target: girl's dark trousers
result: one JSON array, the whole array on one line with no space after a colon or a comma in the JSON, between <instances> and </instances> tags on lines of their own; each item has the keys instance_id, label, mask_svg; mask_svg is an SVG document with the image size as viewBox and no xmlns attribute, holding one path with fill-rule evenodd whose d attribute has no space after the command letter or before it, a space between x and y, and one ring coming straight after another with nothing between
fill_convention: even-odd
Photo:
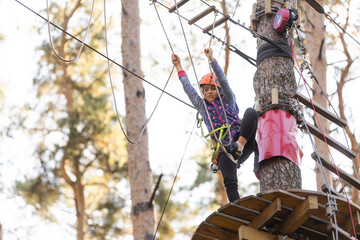
<instances>
[{"instance_id":1,"label":"girl's dark trousers","mask_svg":"<svg viewBox=\"0 0 360 240\"><path fill-rule=\"evenodd\" d=\"M238 189L237 168L239 168L241 163L245 161L255 149L257 145L255 139L257 127L257 112L252 108L248 108L245 112L242 121L242 125L240 129L240 133L239 136L243 136L248 141L244 147L243 153L238 162L238 164L236 164L230 160L224 152L220 153L219 157L220 169L223 177L224 183L229 201L232 202L241 198L239 197Z\"/></svg>"}]
</instances>

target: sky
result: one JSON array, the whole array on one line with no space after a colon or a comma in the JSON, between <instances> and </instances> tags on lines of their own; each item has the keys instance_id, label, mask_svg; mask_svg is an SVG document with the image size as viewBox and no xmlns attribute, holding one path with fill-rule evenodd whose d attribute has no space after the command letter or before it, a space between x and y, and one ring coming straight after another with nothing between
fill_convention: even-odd
<instances>
[{"instance_id":1,"label":"sky","mask_svg":"<svg viewBox=\"0 0 360 240\"><path fill-rule=\"evenodd\" d=\"M48 41L48 36L40 36L33 26L44 24L42 20L14 1L0 0L0 36L7 36L0 44L0 85L6 89L4 106L14 104L20 106L32 100L34 92L32 90L32 79L36 71L36 53L34 49L43 41ZM164 94L149 125L150 163L154 174L163 173L166 180L171 181L183 156L183 162L179 174L180 184L191 184L196 174L195 164L193 158L205 145L199 129L196 128L190 139L189 147L184 151L192 130L196 113L193 109ZM142 28L141 36L142 54L142 68L146 79L162 88L169 76L172 67L171 60L171 51L152 5L147 1L140 1ZM30 214L34 210L17 197L9 198L6 187L0 195L0 220L4 229L4 239L50 239L61 239L65 236L74 236L71 227L64 224L60 226L47 223L45 232L36 224L38 219ZM0 143L0 178L5 186L11 186L17 177L31 173L34 163L32 155L33 147L26 136L19 134L13 139L8 139ZM234 91L242 115L247 107L253 106L255 97L252 80L256 68L251 65L238 56L232 53L230 57L230 66L228 76L230 84ZM186 46L177 16L159 7L160 14L174 51L184 60L187 56ZM301 165L303 189L316 190L313 170L314 162L309 155L313 152L307 134L298 133L298 142L305 154ZM196 39L187 36L195 47L189 47L196 66L196 74L199 78L210 70L202 50L210 45L209 35L199 35ZM239 27L232 25L230 29L232 44L252 57L256 58L256 41L250 33ZM352 128L359 126L360 114L356 105L360 100L354 89L360 89L359 82L353 81L346 90L345 99L353 111L347 110ZM239 185L243 187L257 180L252 171L252 155L239 170ZM121 63L120 43L121 37L118 29L110 33L109 47L110 57ZM253 1L241 1L242 5L237 10L233 18L248 26ZM146 109L148 116L153 109L160 94L159 91L144 83L147 102ZM189 103L175 74L173 74L166 91ZM223 67L224 51L219 43L213 39L211 46L214 50L214 54ZM120 113L125 114L122 88L122 82L119 78L115 83L120 89L116 96ZM333 151L335 162L347 170L352 164L347 158ZM38 12L46 7L46 1L37 1L23 0L22 2ZM13 120L8 117L10 110L5 107L5 114L0 116L1 129ZM328 70L329 93L335 89L334 77L335 71ZM196 77L191 66L183 63L192 82L195 86ZM184 29L188 36L190 32L198 34L200 30L183 22ZM121 6L113 5L109 14L115 18L120 15ZM328 53L328 62L335 62L338 58L337 53ZM210 193L205 189L196 196L191 196L194 201ZM360 4L353 0L354 19L359 17L355 13ZM213 34L221 38L225 37L223 31L216 29ZM338 133L337 140L346 145L345 137ZM206 26L212 23L213 19L206 18L201 24ZM257 194L256 189L249 188L247 194ZM334 31L333 27L329 24L328 31ZM180 9L186 16L185 7ZM20 230L14 227L21 226ZM360 48L354 48L354 52Z\"/></svg>"}]
</instances>

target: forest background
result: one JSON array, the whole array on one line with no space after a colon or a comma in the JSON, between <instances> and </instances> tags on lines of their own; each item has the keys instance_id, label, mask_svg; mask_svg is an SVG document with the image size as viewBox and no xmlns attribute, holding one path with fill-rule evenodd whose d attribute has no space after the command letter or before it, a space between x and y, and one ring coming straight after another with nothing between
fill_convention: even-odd
<instances>
[{"instance_id":1,"label":"forest background","mask_svg":"<svg viewBox=\"0 0 360 240\"><path fill-rule=\"evenodd\" d=\"M39 104L38 91L34 86L35 79L44 78L53 67L48 61L59 61L51 52L47 28L45 22L14 1L2 1L0 3L0 74L1 108L0 127L1 131L0 158L0 208L4 239L75 239L75 220L73 207L67 196L70 192L65 188L61 194L42 192L46 198L56 197L56 204L37 205L38 196L23 194L19 183L25 183L35 176L41 166L37 157L39 149L37 143L42 142L44 152L62 141L61 136L54 134L32 134L29 130L38 125L42 113L38 107L35 111L34 106ZM186 105L164 94L148 126L150 158L150 162L155 182L160 174L164 174L156 201L156 208L159 213L164 206L165 200L181 159L183 160L175 186L160 231L164 239L180 239L189 238L193 230L208 214L219 206L217 192L217 178L209 169L209 153L206 149L207 142L201 137L200 130L196 128L192 134L196 112ZM140 5L141 29L141 59L144 78L162 88L168 77L172 68L170 58L171 52L152 5L150 1L142 1ZM129 185L126 179L126 169L122 169L117 179L111 178L111 181L94 171L92 175L95 180L90 184L109 183L113 184L110 191L119 204L120 211L110 219L106 219L107 214L105 210L93 209L99 219L92 231L103 230L103 239L131 239ZM231 85L236 95L241 115L247 107L254 105L254 95L252 78L256 69L235 54L231 54L228 76ZM192 83L196 84L177 16L158 7L174 50L183 59ZM202 50L209 45L210 38L194 27L184 24L198 76L202 76L210 70ZM120 63L122 62L120 48L121 41L120 28L121 2L108 1L109 37L109 57ZM344 59L339 42L329 37L326 42L330 46L327 52L328 69L327 73L328 89L333 104L337 107L337 100L332 93L336 92L336 83ZM314 162L311 158L312 147L306 134L300 132L298 139L304 154L301 167L304 189L315 190ZM350 81L344 90L347 118L355 134L360 120L358 104L359 100L359 81ZM79 72L92 72L91 66L82 66L87 62L98 67L106 81L102 87L105 95L111 97L105 59L91 54L85 48L79 60L80 68L74 72L81 79L88 79ZM256 57L256 41L250 33L236 26L231 26L230 33L232 44L251 56ZM86 42L96 44L100 52L105 52L103 37L103 2L95 5L94 19ZM257 180L252 171L252 157L238 171L241 196L258 193ZM110 121L112 128L111 139L118 143L108 151L116 156L114 161L120 162L119 166L123 167L126 160L125 140L117 124ZM112 66L113 77L120 114L124 114L125 105L121 69ZM248 25L253 1L241 1L233 18ZM148 117L154 108L160 91L144 83L146 95L146 109ZM174 72L166 89L170 93L183 100L189 102ZM46 18L46 1L24 1L31 8ZM356 26L360 25L358 14L360 3L352 1L350 11L350 23ZM220 64L224 66L224 48L214 39L211 45ZM351 172L351 161L333 151L336 163ZM345 14L341 5L334 9L329 6L324 9L337 15L337 22L344 22ZM84 28L88 13L83 11L76 16L80 20L71 24ZM348 78L356 80L359 75L359 62L356 61ZM351 39L346 38L355 59L360 49ZM327 32L335 37L338 32L332 24L326 22ZM346 146L345 139L341 131L333 131L333 135ZM53 57L45 61L39 47L44 47ZM231 15L235 7L236 1L228 1L228 10ZM213 33L223 39L225 32L219 28ZM103 116L114 114L114 104ZM195 6L183 14L194 15ZM51 100L53 94L50 85L47 98ZM355 28L351 32L358 39L358 33ZM97 189L92 195L105 194ZM51 126L51 121L47 119L44 125ZM91 5L91 1L86 1L87 10ZM185 147L191 134L191 139L186 150ZM169 7L173 1L164 1ZM112 222L106 229L106 220ZM208 18L206 23L211 24L213 20ZM75 44L71 46L78 50L79 45ZM55 36L57 30L51 28ZM116 229L112 233L109 228Z\"/></svg>"}]
</instances>

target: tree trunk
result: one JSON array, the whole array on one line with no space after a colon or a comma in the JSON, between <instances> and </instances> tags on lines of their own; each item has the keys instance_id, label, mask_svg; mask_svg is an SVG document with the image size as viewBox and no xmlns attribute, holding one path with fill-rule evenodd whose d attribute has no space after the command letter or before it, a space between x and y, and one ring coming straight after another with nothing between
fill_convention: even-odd
<instances>
[{"instance_id":1,"label":"tree trunk","mask_svg":"<svg viewBox=\"0 0 360 240\"><path fill-rule=\"evenodd\" d=\"M73 172L76 179L74 183L69 176L66 171L66 162L70 160L67 155L64 155L64 156L61 161L61 165L60 169L61 175L62 177L65 181L72 189L74 194L74 198L76 214L76 222L77 240L84 240L85 238L86 221L85 216L85 206L84 187L81 181L82 178L79 163L75 160L73 164Z\"/></svg>"},{"instance_id":2,"label":"tree trunk","mask_svg":"<svg viewBox=\"0 0 360 240\"><path fill-rule=\"evenodd\" d=\"M219 184L219 194L218 194L220 197L219 202L220 200L220 205L222 206L228 203L228 199L225 186L224 187L223 177L220 170L217 172L217 177ZM224 47L225 55L225 64L223 70L225 75L227 75L229 66L230 51L229 50L227 47ZM228 24L227 20L224 25L225 32L226 36L226 40L225 40L227 44L230 44L230 37L228 25ZM226 5L226 0L222 0L221 3L222 11L224 15L228 15L228 13Z\"/></svg>"},{"instance_id":3,"label":"tree trunk","mask_svg":"<svg viewBox=\"0 0 360 240\"><path fill-rule=\"evenodd\" d=\"M343 51L347 59L347 63L345 67L341 71L340 80L337 85L338 94L339 106L340 117L346 121L347 119L345 115L345 106L343 96L343 89L346 83L347 78L351 67L354 61L351 56L349 52L347 44L344 38L344 33L340 33L340 39L343 47ZM359 158L360 152L359 145L357 141L356 136L350 129L348 125L344 128L350 140L351 146L351 150L355 152L356 156L354 160L353 169L353 177L358 180L359 168L360 163ZM352 197L351 199L354 203L359 204L359 191L356 187L352 187ZM347 27L348 21L345 27Z\"/></svg>"},{"instance_id":4,"label":"tree trunk","mask_svg":"<svg viewBox=\"0 0 360 240\"><path fill-rule=\"evenodd\" d=\"M305 2L302 2L302 7L305 18L304 25L306 36L306 45L309 54L312 70L324 92L327 96L327 88L326 75L327 67L326 52L325 33L324 16L318 13ZM328 103L326 97L322 92L315 80L313 80L313 101L328 109ZM330 160L330 155L327 147L324 141L320 140L319 138L315 138L315 145L318 152L326 158ZM317 162L314 170L316 174L317 191L321 191L321 187L325 182L319 165ZM325 134L329 134L329 121L325 118L319 115L318 116L320 123ZM328 169L324 169L325 176L331 188L333 186L332 174ZM315 126L319 127L316 119L314 115ZM323 0L318 0L319 4L323 6Z\"/></svg>"},{"instance_id":5,"label":"tree trunk","mask_svg":"<svg viewBox=\"0 0 360 240\"><path fill-rule=\"evenodd\" d=\"M132 209L131 213L133 228L133 235L135 240L152 239L155 228L154 209L148 205L152 192L152 174L149 161L148 144L148 135L146 130L139 144L136 145L128 143L127 147L128 151L128 165L129 179L131 191ZM121 45L123 64L125 67L142 76L140 58L140 31L139 4L138 0L122 0L122 45ZM146 120L145 107L145 91L142 82L134 76L124 71L123 76L126 107L126 119L127 133L132 140L136 139L140 131Z\"/></svg>"},{"instance_id":6,"label":"tree trunk","mask_svg":"<svg viewBox=\"0 0 360 240\"><path fill-rule=\"evenodd\" d=\"M226 46L225 49L225 59L224 74L227 76L229 65L230 51ZM228 25L228 21L226 21L224 25L225 32L226 36L226 38L225 42L230 45L230 37ZM222 8L223 12L224 15L228 15L228 13L226 5L226 0L222 0L221 3Z\"/></svg>"},{"instance_id":7,"label":"tree trunk","mask_svg":"<svg viewBox=\"0 0 360 240\"><path fill-rule=\"evenodd\" d=\"M295 91L297 87L294 75L293 64L291 59L283 57L271 57L264 60L260 63L254 76L254 89L257 97L268 96L268 99L271 99L271 88L277 88L280 96L282 94L288 94L292 91ZM301 189L301 173L298 166L283 156L279 156L273 158L262 160L259 165L260 192L273 189L283 189L296 188ZM263 15L259 20L257 27L257 32L262 35L272 40L280 40L285 41L286 39L285 33L280 34L272 28L274 15ZM260 7L264 7L264 0L257 0L258 6ZM263 40L258 39L258 48L265 43ZM272 4L281 7L279 3L284 1L271 2ZM291 0L292 4L294 5L295 0Z\"/></svg>"},{"instance_id":8,"label":"tree trunk","mask_svg":"<svg viewBox=\"0 0 360 240\"><path fill-rule=\"evenodd\" d=\"M79 163L77 159L70 159L66 154L62 160L62 176L68 185L73 189L75 206L76 210L76 224L77 240L84 240L85 238L86 221L85 216L85 205L84 188L82 184L82 174L79 167ZM73 84L68 72L68 64L63 61L60 61L60 65L63 72L63 77L62 94L64 94L66 101L66 109L69 117L71 118L74 114L73 103L74 93ZM67 31L70 18L72 17L74 13L80 6L80 2L79 0L72 10L70 15L65 14L64 19L62 26L65 31ZM61 56L66 56L67 52L68 45L68 41L66 39L66 34L62 32L61 41L61 45L59 52ZM72 181L66 172L66 161L69 160L73 163L69 164L72 168L71 170L75 177L75 181ZM69 127L71 132L75 130L71 130L72 126Z\"/></svg>"},{"instance_id":9,"label":"tree trunk","mask_svg":"<svg viewBox=\"0 0 360 240\"><path fill-rule=\"evenodd\" d=\"M76 224L77 234L77 240L84 240L85 238L86 221L85 216L85 202L84 191L84 187L81 181L82 177L80 176L82 175L80 171L79 164L80 163L76 163L75 167L74 165L75 170L74 172L77 180L73 187L76 211L77 220Z\"/></svg>"}]
</instances>

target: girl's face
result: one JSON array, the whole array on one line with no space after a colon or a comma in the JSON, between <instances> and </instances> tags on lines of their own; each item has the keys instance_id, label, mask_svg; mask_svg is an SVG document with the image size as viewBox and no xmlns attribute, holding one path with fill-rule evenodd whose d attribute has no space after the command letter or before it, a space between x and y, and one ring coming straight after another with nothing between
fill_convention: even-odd
<instances>
[{"instance_id":1,"label":"girl's face","mask_svg":"<svg viewBox=\"0 0 360 240\"><path fill-rule=\"evenodd\" d=\"M206 85L203 85L203 93L205 98L208 102L212 102L218 97L218 93L217 93L215 85L208 84L204 84Z\"/></svg>"}]
</instances>

